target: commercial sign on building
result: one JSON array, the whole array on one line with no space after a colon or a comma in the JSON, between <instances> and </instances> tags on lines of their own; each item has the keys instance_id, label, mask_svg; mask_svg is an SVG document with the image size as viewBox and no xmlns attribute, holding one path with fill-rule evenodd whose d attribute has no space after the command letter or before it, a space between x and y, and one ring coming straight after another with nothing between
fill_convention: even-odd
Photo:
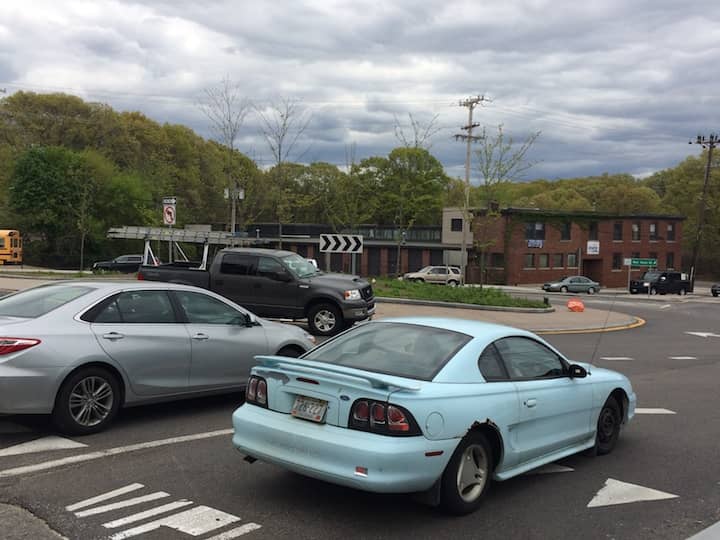
<instances>
[{"instance_id":1,"label":"commercial sign on building","mask_svg":"<svg viewBox=\"0 0 720 540\"><path fill-rule=\"evenodd\" d=\"M600 242L597 240L588 240L587 242L586 251L587 255L599 255L600 253Z\"/></svg>"},{"instance_id":2,"label":"commercial sign on building","mask_svg":"<svg viewBox=\"0 0 720 540\"><path fill-rule=\"evenodd\" d=\"M530 239L532 240L527 240L527 247L530 248L543 248L543 240L536 240Z\"/></svg>"}]
</instances>

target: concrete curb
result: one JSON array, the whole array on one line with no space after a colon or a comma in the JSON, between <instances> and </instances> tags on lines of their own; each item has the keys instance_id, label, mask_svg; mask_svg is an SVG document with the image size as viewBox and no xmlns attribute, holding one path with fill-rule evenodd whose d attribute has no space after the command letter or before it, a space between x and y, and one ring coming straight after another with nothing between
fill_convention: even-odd
<instances>
[{"instance_id":1,"label":"concrete curb","mask_svg":"<svg viewBox=\"0 0 720 540\"><path fill-rule=\"evenodd\" d=\"M61 535L49 527L45 521L26 510L18 506L5 503L0 503L0 521L3 527L3 539L8 540L24 540L30 538L34 540L67 540L67 538Z\"/></svg>"},{"instance_id":2,"label":"concrete curb","mask_svg":"<svg viewBox=\"0 0 720 540\"><path fill-rule=\"evenodd\" d=\"M521 313L547 313L554 312L555 308L551 307L547 308L532 308L512 307L481 305L439 301L422 300L399 298L375 297L376 301L382 303L389 303L415 305L434 307L444 307L490 311L503 311Z\"/></svg>"},{"instance_id":3,"label":"concrete curb","mask_svg":"<svg viewBox=\"0 0 720 540\"><path fill-rule=\"evenodd\" d=\"M550 335L573 334L602 333L633 329L640 327L646 324L646 320L636 317L631 317L630 322L624 324L611 326L589 326L584 328L566 329L540 329L532 330L535 334Z\"/></svg>"}]
</instances>

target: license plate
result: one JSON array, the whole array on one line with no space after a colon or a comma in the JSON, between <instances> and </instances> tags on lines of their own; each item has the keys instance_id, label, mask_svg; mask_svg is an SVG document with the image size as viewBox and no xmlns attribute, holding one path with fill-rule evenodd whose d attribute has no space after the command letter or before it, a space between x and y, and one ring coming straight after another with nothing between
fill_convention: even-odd
<instances>
[{"instance_id":1,"label":"license plate","mask_svg":"<svg viewBox=\"0 0 720 540\"><path fill-rule=\"evenodd\" d=\"M325 414L327 409L327 402L325 401L309 397L297 395L293 407L291 411L291 415L300 418L320 423L324 421Z\"/></svg>"}]
</instances>

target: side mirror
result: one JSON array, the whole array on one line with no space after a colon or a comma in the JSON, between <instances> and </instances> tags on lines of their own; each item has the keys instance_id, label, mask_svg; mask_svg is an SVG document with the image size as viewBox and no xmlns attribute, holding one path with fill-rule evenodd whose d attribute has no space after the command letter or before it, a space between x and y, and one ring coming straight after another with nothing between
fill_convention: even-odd
<instances>
[{"instance_id":1,"label":"side mirror","mask_svg":"<svg viewBox=\"0 0 720 540\"><path fill-rule=\"evenodd\" d=\"M570 378L585 378L588 374L587 370L583 367L577 364L571 364L568 369Z\"/></svg>"},{"instance_id":2,"label":"side mirror","mask_svg":"<svg viewBox=\"0 0 720 540\"><path fill-rule=\"evenodd\" d=\"M276 280L282 282L289 282L293 281L293 277L288 272L284 271L278 271L280 272L276 272L275 277Z\"/></svg>"}]
</instances>

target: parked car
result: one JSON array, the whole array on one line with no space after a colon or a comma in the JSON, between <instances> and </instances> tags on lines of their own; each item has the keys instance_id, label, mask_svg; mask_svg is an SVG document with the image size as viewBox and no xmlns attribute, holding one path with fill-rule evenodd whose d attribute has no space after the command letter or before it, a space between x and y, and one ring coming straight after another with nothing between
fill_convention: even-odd
<instances>
[{"instance_id":1,"label":"parked car","mask_svg":"<svg viewBox=\"0 0 720 540\"><path fill-rule=\"evenodd\" d=\"M143 255L122 255L110 261L103 261L95 262L92 267L93 273L99 273L113 271L113 272L130 273L137 272L143 260Z\"/></svg>"},{"instance_id":2,"label":"parked car","mask_svg":"<svg viewBox=\"0 0 720 540\"><path fill-rule=\"evenodd\" d=\"M591 295L600 290L600 284L584 276L570 276L561 278L560 280L543 284L542 289L549 292L561 292L565 293L570 292L576 293L581 292L585 292Z\"/></svg>"},{"instance_id":3,"label":"parked car","mask_svg":"<svg viewBox=\"0 0 720 540\"><path fill-rule=\"evenodd\" d=\"M470 320L416 317L366 322L324 343L297 359L266 356L258 357L247 387L246 402L233 413L234 443L250 463L259 459L317 479L372 492L411 493L426 491L429 500L437 500L449 512L459 514L471 512L478 506L493 480L505 480L574 453L589 449L605 455L614 449L622 425L634 416L636 397L629 380L620 373L570 361L553 346L528 331Z\"/></svg>"},{"instance_id":4,"label":"parked car","mask_svg":"<svg viewBox=\"0 0 720 540\"><path fill-rule=\"evenodd\" d=\"M436 284L442 284L455 287L461 284L461 272L459 267L453 266L427 266L415 272L407 273L403 275L403 280L418 282L424 282Z\"/></svg>"},{"instance_id":5,"label":"parked car","mask_svg":"<svg viewBox=\"0 0 720 540\"><path fill-rule=\"evenodd\" d=\"M670 293L684 295L693 290L692 283L684 273L672 271L663 271L655 270L645 272L639 280L631 280L629 286L629 291L631 294L644 293L653 295L658 294L664 295Z\"/></svg>"},{"instance_id":6,"label":"parked car","mask_svg":"<svg viewBox=\"0 0 720 540\"><path fill-rule=\"evenodd\" d=\"M264 320L216 294L190 286L132 281L128 282L63 282L29 289L0 299L0 337L0 360L0 414L51 414L55 425L64 433L87 434L102 430L112 421L119 408L154 401L166 401L206 394L236 391L246 385L255 354L298 356L314 346L314 338L297 327Z\"/></svg>"},{"instance_id":7,"label":"parked car","mask_svg":"<svg viewBox=\"0 0 720 540\"><path fill-rule=\"evenodd\" d=\"M372 317L376 308L371 284L360 277L344 274L323 272L298 254L288 251L254 248L226 248L217 253L208 271L200 270L206 266L206 262L194 266L187 262L154 266L144 266L139 270L138 279L189 284L211 290L228 298L261 316L296 319L307 319L310 330L313 334L326 336L335 334L356 322Z\"/></svg>"},{"instance_id":8,"label":"parked car","mask_svg":"<svg viewBox=\"0 0 720 540\"><path fill-rule=\"evenodd\" d=\"M711 293L713 297L717 297L720 293L720 283L716 283L711 286Z\"/></svg>"}]
</instances>

